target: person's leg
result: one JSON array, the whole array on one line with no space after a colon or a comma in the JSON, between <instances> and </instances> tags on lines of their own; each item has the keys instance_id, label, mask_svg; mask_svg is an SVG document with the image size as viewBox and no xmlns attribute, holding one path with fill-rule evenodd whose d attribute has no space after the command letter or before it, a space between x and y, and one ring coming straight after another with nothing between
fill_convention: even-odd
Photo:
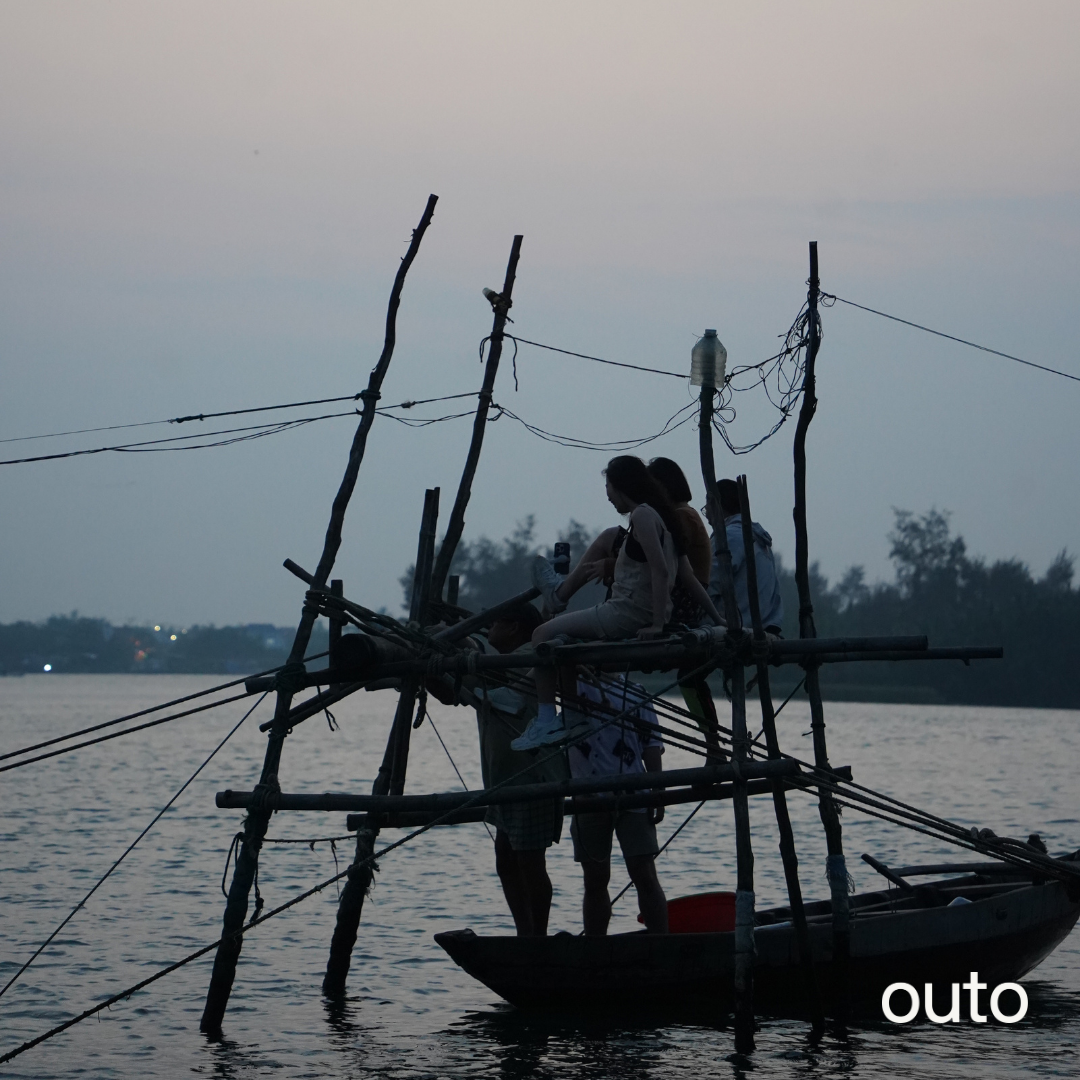
<instances>
[{"instance_id":1,"label":"person's leg","mask_svg":"<svg viewBox=\"0 0 1080 1080\"><path fill-rule=\"evenodd\" d=\"M608 887L610 876L610 860L602 861L585 861L581 863L584 880L583 914L584 932L586 936L602 936L606 935L611 913L611 905Z\"/></svg>"},{"instance_id":2,"label":"person's leg","mask_svg":"<svg viewBox=\"0 0 1080 1080\"><path fill-rule=\"evenodd\" d=\"M611 906L608 888L612 839L614 828L614 815L609 813L576 814L572 821L571 828L575 860L581 865L584 879L583 918L585 934L591 936L605 936L610 918Z\"/></svg>"},{"instance_id":3,"label":"person's leg","mask_svg":"<svg viewBox=\"0 0 1080 1080\"><path fill-rule=\"evenodd\" d=\"M707 750L706 763L711 765L725 762L727 757L720 744L718 734L718 719L707 678L700 676L686 683L680 682L679 687L688 710L693 714L695 721L705 737Z\"/></svg>"},{"instance_id":4,"label":"person's leg","mask_svg":"<svg viewBox=\"0 0 1080 1080\"><path fill-rule=\"evenodd\" d=\"M666 898L659 883L655 868L655 858L659 851L655 827L648 812L624 811L617 816L616 830L628 872L637 891L640 911L647 931L654 933L668 933L668 924Z\"/></svg>"},{"instance_id":5,"label":"person's leg","mask_svg":"<svg viewBox=\"0 0 1080 1080\"><path fill-rule=\"evenodd\" d=\"M495 841L496 867L507 903L513 916L518 936L531 936L534 932L533 910L528 897L526 882L522 870L519 854L512 849L507 832L497 828Z\"/></svg>"},{"instance_id":6,"label":"person's leg","mask_svg":"<svg viewBox=\"0 0 1080 1080\"><path fill-rule=\"evenodd\" d=\"M534 646L562 634L589 640L594 640L601 636L594 609L564 613L538 626L531 637ZM534 670L538 703L554 705L556 697L557 677L556 669L539 667Z\"/></svg>"},{"instance_id":7,"label":"person's leg","mask_svg":"<svg viewBox=\"0 0 1080 1080\"><path fill-rule=\"evenodd\" d=\"M668 933L668 918L666 898L658 880L655 865L655 857L651 855L639 855L625 858L627 870L637 891L640 911L647 931L651 933Z\"/></svg>"},{"instance_id":8,"label":"person's leg","mask_svg":"<svg viewBox=\"0 0 1080 1080\"><path fill-rule=\"evenodd\" d=\"M546 936L549 916L553 892L551 882L546 869L546 849L517 851L517 860L526 903L529 907L531 923L531 935L536 936Z\"/></svg>"}]
</instances>

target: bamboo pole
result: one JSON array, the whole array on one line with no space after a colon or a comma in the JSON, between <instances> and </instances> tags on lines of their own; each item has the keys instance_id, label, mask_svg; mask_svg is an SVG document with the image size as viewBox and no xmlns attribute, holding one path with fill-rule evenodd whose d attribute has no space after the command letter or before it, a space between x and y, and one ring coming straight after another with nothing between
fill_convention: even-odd
<instances>
[{"instance_id":1,"label":"bamboo pole","mask_svg":"<svg viewBox=\"0 0 1080 1080\"><path fill-rule=\"evenodd\" d=\"M754 1050L753 979L754 944L754 889L753 860L747 791L740 771L747 759L748 745L746 726L744 669L741 661L724 668L731 689L733 766L736 770L734 796L732 801L735 826L737 873L734 980L735 1008L735 1050L740 1053L748 1053ZM730 550L727 541L725 521L717 487L712 441L713 387L703 386L700 395L699 426L699 450L706 497L706 509L716 545L720 592L729 636L741 630L741 618L734 588Z\"/></svg>"},{"instance_id":2,"label":"bamboo pole","mask_svg":"<svg viewBox=\"0 0 1080 1080\"><path fill-rule=\"evenodd\" d=\"M364 406L353 440L346 469L333 503L322 552L314 577L315 588L325 588L340 546L344 519L366 448L367 437L373 423L382 384L391 361L396 341L396 319L405 279L432 218L438 196L430 195L424 212L396 274L389 299L382 352L369 377L368 386L360 395ZM221 1025L231 991L243 939L241 933L247 913L249 893L257 871L258 856L271 814L264 806L254 806L247 815L224 914L222 939L217 951L199 1030L215 1038L221 1035ZM275 712L276 723L270 730L258 789L266 794L279 789L278 774L283 743L288 731L288 719L294 691L285 680L279 683ZM285 669L295 675L303 674L303 661L316 616L315 610L306 602Z\"/></svg>"},{"instance_id":3,"label":"bamboo pole","mask_svg":"<svg viewBox=\"0 0 1080 1080\"><path fill-rule=\"evenodd\" d=\"M815 240L809 244L810 271L808 294L808 339L802 401L794 439L794 478L795 574L799 600L799 638L815 638L816 632L809 582L808 539L806 512L806 434L817 407L815 366L821 340L818 307L820 291L817 244ZM848 876L844 856L839 811L831 792L819 787L819 813L825 832L827 847L827 870L832 906L833 950L833 989L837 1004L837 1017L842 1021L846 1018L850 948L850 914L848 896ZM818 664L807 660L805 688L810 702L815 764L822 768L829 768Z\"/></svg>"},{"instance_id":4,"label":"bamboo pole","mask_svg":"<svg viewBox=\"0 0 1080 1080\"><path fill-rule=\"evenodd\" d=\"M661 789L682 786L704 786L759 779L798 776L801 771L799 764L789 757L665 771L661 773L614 774L602 777L567 779L519 785L507 785L471 791L392 796L376 792L369 796L346 793L323 792L311 794L278 792L269 797L270 806L281 810L402 812L427 810L444 812L468 806L486 806L581 795ZM250 806L256 793L227 790L216 795L216 803L221 808L242 808Z\"/></svg>"},{"instance_id":5,"label":"bamboo pole","mask_svg":"<svg viewBox=\"0 0 1080 1080\"><path fill-rule=\"evenodd\" d=\"M462 535L466 509L471 496L471 489L479 459L496 376L503 346L505 326L509 309L512 305L512 295L523 236L514 235L502 292L491 299L494 317L483 381L479 396L469 450L454 504L432 576L431 595L437 602L442 600L444 586L456 548Z\"/></svg>"},{"instance_id":6,"label":"bamboo pole","mask_svg":"<svg viewBox=\"0 0 1080 1080\"><path fill-rule=\"evenodd\" d=\"M806 995L815 1035L819 1037L824 1033L824 1017L814 968L798 871L798 862L783 781L778 779L773 782L772 795L780 839L779 847L783 864ZM737 478L746 566L748 597L755 644L760 647L767 641L761 615L754 539L746 478L743 474ZM781 759L768 668L764 654L760 652L756 666L763 727L769 759Z\"/></svg>"},{"instance_id":7,"label":"bamboo pole","mask_svg":"<svg viewBox=\"0 0 1080 1080\"><path fill-rule=\"evenodd\" d=\"M345 623L344 617L339 613L336 617L329 617L328 653L328 667L333 669L338 653L338 648ZM334 579L330 581L330 594L341 599L344 594L343 579Z\"/></svg>"},{"instance_id":8,"label":"bamboo pole","mask_svg":"<svg viewBox=\"0 0 1080 1080\"><path fill-rule=\"evenodd\" d=\"M368 814L358 826L354 859L341 895L322 989L325 996L336 1000L344 994L365 897L372 881L373 871L371 857L381 827L375 815ZM382 762L372 788L372 796L400 795L404 785L412 727L412 716L420 683L418 676L409 676L403 682ZM421 622L425 616L430 590L430 571L438 516L439 488L426 490L410 599L410 621Z\"/></svg>"}]
</instances>

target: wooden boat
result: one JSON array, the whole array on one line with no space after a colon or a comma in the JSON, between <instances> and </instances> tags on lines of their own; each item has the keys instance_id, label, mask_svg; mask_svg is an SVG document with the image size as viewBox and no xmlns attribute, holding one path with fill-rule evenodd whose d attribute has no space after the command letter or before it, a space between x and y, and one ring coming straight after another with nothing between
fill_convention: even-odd
<instances>
[{"instance_id":1,"label":"wooden boat","mask_svg":"<svg viewBox=\"0 0 1080 1080\"><path fill-rule=\"evenodd\" d=\"M967 980L973 970L990 986L1020 979L1043 961L1070 932L1080 916L1080 888L1057 881L1038 883L1008 867L977 867L980 872L940 880L902 892L892 889L852 896L849 1006L853 1015L881 1015L881 993L892 982L906 982L920 989L927 981L943 988ZM599 1012L701 1006L727 1011L733 1007L734 933L649 935L645 931L589 938L564 932L547 938L481 937L466 929L436 934L435 939L462 969L518 1008ZM795 937L787 907L758 911L755 930L754 1007L758 1015L805 1016L806 1007ZM819 984L827 1013L836 1009L831 960L832 941L830 900L805 904Z\"/></svg>"}]
</instances>

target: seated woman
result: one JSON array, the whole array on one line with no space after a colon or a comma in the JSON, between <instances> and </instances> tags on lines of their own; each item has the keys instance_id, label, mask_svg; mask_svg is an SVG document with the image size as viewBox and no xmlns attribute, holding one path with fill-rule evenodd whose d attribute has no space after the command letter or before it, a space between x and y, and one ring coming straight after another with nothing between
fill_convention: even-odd
<instances>
[{"instance_id":1,"label":"seated woman","mask_svg":"<svg viewBox=\"0 0 1080 1080\"><path fill-rule=\"evenodd\" d=\"M648 472L665 490L687 533L687 557L696 578L706 590L710 584L712 549L709 533L698 511L690 505L692 494L684 473L675 461L663 456L650 460ZM718 720L706 673L680 669L679 687L687 707L705 736L707 751L707 764L715 764L726 760L718 735ZM706 614L685 589L677 585L673 591L673 612L672 621L690 626L699 626Z\"/></svg>"},{"instance_id":2,"label":"seated woman","mask_svg":"<svg viewBox=\"0 0 1080 1080\"><path fill-rule=\"evenodd\" d=\"M694 574L685 554L685 530L663 488L650 476L642 459L621 455L611 460L605 470L607 497L619 513L629 515L629 528L616 554L621 529L606 529L592 544L569 576L562 581L547 561L539 556L534 567L534 582L544 595L545 607L553 613L564 610L569 599L584 583L604 576L606 560L615 555L614 576L610 596L605 602L584 610L560 614L539 626L531 636L534 645L560 635L590 640L660 637L672 613L671 589L678 581L717 623L721 622L715 606ZM567 734L563 718L556 715L555 705L558 676L552 668L535 669L538 714L512 746L518 751L560 742ZM576 682L572 669L563 681L573 695Z\"/></svg>"}]
</instances>

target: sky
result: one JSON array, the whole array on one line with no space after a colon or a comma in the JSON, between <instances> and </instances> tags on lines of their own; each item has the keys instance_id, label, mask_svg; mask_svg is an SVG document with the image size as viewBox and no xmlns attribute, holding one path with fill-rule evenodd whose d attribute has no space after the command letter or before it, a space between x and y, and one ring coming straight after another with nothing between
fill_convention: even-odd
<instances>
[{"instance_id":1,"label":"sky","mask_svg":"<svg viewBox=\"0 0 1080 1080\"><path fill-rule=\"evenodd\" d=\"M818 240L825 291L1080 376L1071 322L1080 294L1080 7L1071 2L575 3L228 3L6 2L0 7L0 439L356 393L379 355L390 283L429 193L440 196L434 220L406 283L384 402L476 391L482 374L477 350L492 321L481 288L501 286L513 234L524 236L512 314L519 336L606 358L689 373L690 349L705 327L716 327L734 365L772 354L806 296L807 241ZM304 587L280 567L284 557L314 568L356 421L347 416L230 447L167 453L110 453L0 468L0 623L63 612L166 623L296 622ZM818 411L808 438L810 555L831 578L860 563L871 580L891 578L887 536L895 509L946 510L977 556L1021 559L1040 575L1059 550L1080 551L1078 384L837 305L824 311ZM445 523L469 442L468 418L413 430L380 416L372 431L335 572L355 600L399 610L398 577L414 556L425 487L440 486ZM571 517L597 529L615 522L600 473L607 455L545 443L506 417L489 426L464 536L501 538L530 513L547 544ZM517 390L508 362L500 369L494 400L549 431L602 441L650 435L691 398L688 384L520 347ZM718 446L718 475L747 472L754 512L792 562L791 422L759 450L737 460ZM151 427L0 444L3 459L179 434L176 427ZM690 423L639 451L679 459L702 502L696 431ZM729 429L735 442L752 442L772 422L759 401L747 400ZM429 417L469 406L432 405Z\"/></svg>"}]
</instances>

